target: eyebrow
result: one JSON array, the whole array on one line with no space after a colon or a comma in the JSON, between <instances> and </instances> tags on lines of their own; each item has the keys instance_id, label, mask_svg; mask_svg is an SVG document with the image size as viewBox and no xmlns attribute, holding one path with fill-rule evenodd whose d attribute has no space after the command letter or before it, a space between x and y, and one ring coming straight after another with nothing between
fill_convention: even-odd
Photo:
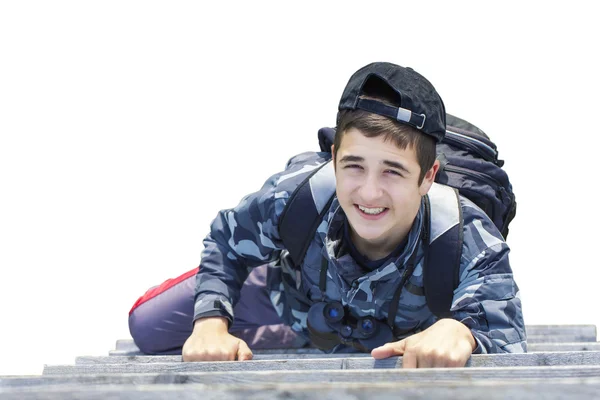
<instances>
[{"instance_id":1,"label":"eyebrow","mask_svg":"<svg viewBox=\"0 0 600 400\"><path fill-rule=\"evenodd\" d=\"M340 163L349 162L363 162L366 160L362 157L353 155L346 155L339 160ZM395 161L385 160L382 162L388 166L407 172L405 173L410 173L410 171L403 165L402 164Z\"/></svg>"},{"instance_id":2,"label":"eyebrow","mask_svg":"<svg viewBox=\"0 0 600 400\"><path fill-rule=\"evenodd\" d=\"M384 160L383 163L391 167L401 170L405 171L406 173L410 173L410 171L400 163L394 161Z\"/></svg>"}]
</instances>

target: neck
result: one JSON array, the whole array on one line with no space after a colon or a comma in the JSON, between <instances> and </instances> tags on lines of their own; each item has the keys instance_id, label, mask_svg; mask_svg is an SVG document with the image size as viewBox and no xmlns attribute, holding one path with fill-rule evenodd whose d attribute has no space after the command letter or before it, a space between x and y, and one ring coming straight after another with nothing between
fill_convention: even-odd
<instances>
[{"instance_id":1,"label":"neck","mask_svg":"<svg viewBox=\"0 0 600 400\"><path fill-rule=\"evenodd\" d=\"M358 251L372 261L382 259L390 254L404 241L408 234L411 227L409 226L386 240L376 241L378 240L367 240L358 236L352 227L350 227L350 237L354 245Z\"/></svg>"}]
</instances>

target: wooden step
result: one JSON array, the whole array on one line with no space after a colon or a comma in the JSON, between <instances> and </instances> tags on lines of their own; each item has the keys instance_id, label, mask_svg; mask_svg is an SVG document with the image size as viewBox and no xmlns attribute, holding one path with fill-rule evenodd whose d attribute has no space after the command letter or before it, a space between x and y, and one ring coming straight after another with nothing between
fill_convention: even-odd
<instances>
[{"instance_id":1,"label":"wooden step","mask_svg":"<svg viewBox=\"0 0 600 400\"><path fill-rule=\"evenodd\" d=\"M342 359L339 355L315 357L315 355L306 355L296 358L278 358L274 355L261 356L257 355L257 359L247 361L195 362L182 362L181 356L147 356L125 357L80 357L76 359L76 365L46 365L43 373L49 375L64 374L141 373L164 372L168 371L181 372L224 371L300 370L359 369L392 368L402 368L402 357L392 357L380 360L376 360L369 356L355 357L348 355ZM600 352L583 351L579 352L532 353L524 354L498 354L472 355L465 367L484 367L539 366L582 365L600 365Z\"/></svg>"},{"instance_id":2,"label":"wooden step","mask_svg":"<svg viewBox=\"0 0 600 400\"><path fill-rule=\"evenodd\" d=\"M568 351L600 351L600 342L567 342L563 343L528 343L528 353L537 352L545 352Z\"/></svg>"},{"instance_id":3,"label":"wooden step","mask_svg":"<svg viewBox=\"0 0 600 400\"><path fill-rule=\"evenodd\" d=\"M571 378L549 382L544 380L512 381L453 382L449 383L431 382L393 382L345 383L341 386L337 382L317 384L239 385L233 386L196 384L174 385L163 384L147 385L110 385L94 386L58 385L51 387L22 387L0 388L0 397L4 400L32 400L36 399L59 400L81 399L86 400L122 399L143 400L171 400L175 398L182 400L221 400L225 399L240 400L264 399L269 400L291 399L360 400L417 399L421 398L435 400L453 398L464 400L479 400L483 397L487 400L522 399L566 399L585 400L597 398L600 391L600 378Z\"/></svg>"},{"instance_id":4,"label":"wooden step","mask_svg":"<svg viewBox=\"0 0 600 400\"><path fill-rule=\"evenodd\" d=\"M509 398L524 399L544 397L586 399L600 396L600 343L596 342L596 328L592 325L535 325L527 327L529 354L506 354L472 355L465 368L402 370L402 356L375 361L368 353L328 354L313 348L291 349L254 350L254 360L241 362L182 362L181 355L165 356L144 356L131 340L118 340L115 348L108 357L77 357L74 365L46 365L41 376L0 377L0 399L103 399L107 398L136 399L196 398L209 399L270 399L293 398L357 399L418 398L439 399L453 397L464 399L484 398L488 400Z\"/></svg>"},{"instance_id":5,"label":"wooden step","mask_svg":"<svg viewBox=\"0 0 600 400\"><path fill-rule=\"evenodd\" d=\"M161 363L182 362L182 355L155 356L143 355L135 356L80 356L75 359L75 364L112 364L135 363ZM310 353L306 354L289 354L291 353L275 354L271 353L267 354L260 354L254 354L252 361L273 360L316 359L321 358L332 359L355 358L371 357L369 353L354 353L350 354L346 353L326 354L314 354Z\"/></svg>"},{"instance_id":6,"label":"wooden step","mask_svg":"<svg viewBox=\"0 0 600 400\"><path fill-rule=\"evenodd\" d=\"M351 382L360 383L387 382L435 381L446 382L459 381L494 380L545 379L549 380L567 378L600 378L600 365L574 365L570 366L512 367L487 368L483 367L459 368L405 369L397 368L345 369L290 371L281 370L253 371L181 372L166 371L151 373L119 373L29 376L21 377L0 377L0 386L30 386L66 384L99 385L114 384L152 384L167 383L172 384L191 383L214 384L239 384L326 383L330 382L345 383Z\"/></svg>"},{"instance_id":7,"label":"wooden step","mask_svg":"<svg viewBox=\"0 0 600 400\"><path fill-rule=\"evenodd\" d=\"M577 335L527 335L527 344L552 343L580 342L595 342L596 340L595 336Z\"/></svg>"},{"instance_id":8,"label":"wooden step","mask_svg":"<svg viewBox=\"0 0 600 400\"><path fill-rule=\"evenodd\" d=\"M565 324L563 325L526 325L526 330L527 336L569 336L585 338L585 341L596 341L596 325L585 324L571 325Z\"/></svg>"}]
</instances>

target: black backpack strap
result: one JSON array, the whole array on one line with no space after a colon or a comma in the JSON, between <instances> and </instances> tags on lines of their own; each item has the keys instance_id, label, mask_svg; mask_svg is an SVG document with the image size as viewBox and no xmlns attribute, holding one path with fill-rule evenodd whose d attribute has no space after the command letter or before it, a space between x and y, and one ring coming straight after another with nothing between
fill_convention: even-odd
<instances>
[{"instance_id":1,"label":"black backpack strap","mask_svg":"<svg viewBox=\"0 0 600 400\"><path fill-rule=\"evenodd\" d=\"M423 222L429 226L429 244L426 248L423 268L425 293L427 304L432 313L440 318L451 317L450 309L453 301L454 291L458 286L463 242L463 217L457 190L447 186L434 184L425 198L426 206L430 208L429 221Z\"/></svg>"},{"instance_id":2,"label":"black backpack strap","mask_svg":"<svg viewBox=\"0 0 600 400\"><path fill-rule=\"evenodd\" d=\"M295 265L299 267L302 263L309 246L322 219L328 210L335 193L335 175L332 161L328 161L308 176L294 191L286 204L279 221L279 234Z\"/></svg>"}]
</instances>

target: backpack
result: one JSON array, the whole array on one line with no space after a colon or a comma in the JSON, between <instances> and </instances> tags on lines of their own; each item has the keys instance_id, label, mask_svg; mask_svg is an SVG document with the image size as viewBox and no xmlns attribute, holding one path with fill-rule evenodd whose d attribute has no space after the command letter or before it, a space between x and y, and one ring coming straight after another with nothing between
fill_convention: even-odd
<instances>
[{"instance_id":1,"label":"backpack","mask_svg":"<svg viewBox=\"0 0 600 400\"><path fill-rule=\"evenodd\" d=\"M464 196L473 202L487 214L506 240L509 231L508 226L515 216L516 212L516 201L508 176L502 168L505 161L498 159L497 147L483 131L466 121L447 113L447 126L445 138L437 146L437 152L441 165L435 181L442 184L456 188Z\"/></svg>"},{"instance_id":2,"label":"backpack","mask_svg":"<svg viewBox=\"0 0 600 400\"><path fill-rule=\"evenodd\" d=\"M466 121L447 113L447 125L446 134L442 142L437 144L437 158L441 163L435 181L452 188L482 209L494 223L505 239L508 234L508 227L516 213L516 201L507 174L502 168L505 161L498 159L497 147L483 131ZM453 293L459 282L459 271L463 240L463 221L461 216L455 230L451 229L427 247L424 264L424 284L427 306L438 318L451 317L450 310L453 298ZM300 266L319 224L327 211L336 191L331 189L327 202L313 197L310 178L320 173L319 168L298 186L288 201L280 219L280 236L295 265ZM321 128L318 133L319 144L322 151L329 153L334 140L335 128ZM334 180L328 186L335 186ZM448 268L449 261L453 265Z\"/></svg>"}]
</instances>

